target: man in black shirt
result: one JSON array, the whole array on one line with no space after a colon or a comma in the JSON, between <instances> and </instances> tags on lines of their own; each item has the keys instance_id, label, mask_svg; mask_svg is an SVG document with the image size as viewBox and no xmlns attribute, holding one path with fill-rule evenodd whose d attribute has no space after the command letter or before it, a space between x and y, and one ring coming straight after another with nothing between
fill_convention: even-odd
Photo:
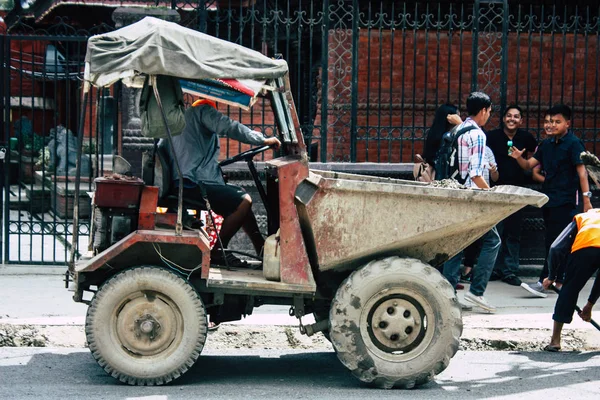
<instances>
[{"instance_id":1,"label":"man in black shirt","mask_svg":"<svg viewBox=\"0 0 600 400\"><path fill-rule=\"evenodd\" d=\"M492 151L496 160L499 178L493 185L510 185L523 186L526 179L525 171L519 165L517 161L509 155L511 146L525 150L524 155L528 158L535 150L537 143L533 135L527 131L520 128L522 124L522 109L516 105L511 105L505 109L503 116L503 127L487 133L487 144ZM522 220L522 212L518 211L498 224L498 231L501 237L502 244L495 263L494 270L491 280L500 279L511 285L518 286L523 282L516 276L519 266L520 239Z\"/></svg>"},{"instance_id":2,"label":"man in black shirt","mask_svg":"<svg viewBox=\"0 0 600 400\"><path fill-rule=\"evenodd\" d=\"M511 157L515 158L522 169L530 169L541 163L542 168L545 172L545 179L541 191L548 196L549 200L542 208L545 227L545 235L546 253L547 255L552 244L566 226L570 223L577 212L578 198L578 191L581 190L583 197L583 212L592 209L591 194L586 170L579 155L585 150L582 142L570 131L571 109L565 105L558 105L551 108L547 113L550 117L551 128L548 132L549 137L540 144L534 156L527 160L521 157L524 151L513 146ZM523 283L523 288L533 293L543 291L542 283L548 276L548 259L546 261L538 282L531 287ZM564 271L558 271L556 287L562 286Z\"/></svg>"}]
</instances>

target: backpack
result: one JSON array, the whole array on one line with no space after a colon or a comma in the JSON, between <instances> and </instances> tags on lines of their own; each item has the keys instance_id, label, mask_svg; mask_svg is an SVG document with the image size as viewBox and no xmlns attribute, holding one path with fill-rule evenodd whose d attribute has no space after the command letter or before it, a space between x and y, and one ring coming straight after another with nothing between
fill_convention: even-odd
<instances>
[{"instance_id":1,"label":"backpack","mask_svg":"<svg viewBox=\"0 0 600 400\"><path fill-rule=\"evenodd\" d=\"M170 76L157 75L156 83L165 115L167 120L167 124L173 137L181 134L185 126L185 108L183 98L183 93L178 79ZM149 137L157 139L167 137L167 132L160 108L158 106L153 89L149 83L150 77L147 77L144 83L140 99L141 125L142 132L145 137Z\"/></svg>"},{"instance_id":2,"label":"backpack","mask_svg":"<svg viewBox=\"0 0 600 400\"><path fill-rule=\"evenodd\" d=\"M462 178L459 171L458 148L458 139L465 133L476 128L473 126L469 126L461 129L453 134L452 131L445 133L442 138L440 148L436 154L435 163L435 180L450 179L454 179L463 185L467 180Z\"/></svg>"}]
</instances>

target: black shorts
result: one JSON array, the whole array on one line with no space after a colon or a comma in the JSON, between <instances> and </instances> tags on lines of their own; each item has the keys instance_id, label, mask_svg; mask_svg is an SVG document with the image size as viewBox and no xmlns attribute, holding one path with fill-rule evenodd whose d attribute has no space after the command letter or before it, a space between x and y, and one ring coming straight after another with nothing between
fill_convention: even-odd
<instances>
[{"instance_id":1,"label":"black shorts","mask_svg":"<svg viewBox=\"0 0 600 400\"><path fill-rule=\"evenodd\" d=\"M558 322L567 323L571 323L580 292L593 275L600 268L600 248L590 247L586 247L578 250L568 256L566 268L566 278L555 305L553 320Z\"/></svg>"},{"instance_id":2,"label":"black shorts","mask_svg":"<svg viewBox=\"0 0 600 400\"><path fill-rule=\"evenodd\" d=\"M202 184L203 187L206 192L207 197L214 212L224 217L227 217L233 213L239 206L243 200L243 198L247 193L241 188L237 186L228 184ZM202 200L202 192L199 186L193 186L192 187L184 186L183 197L200 201Z\"/></svg>"}]
</instances>

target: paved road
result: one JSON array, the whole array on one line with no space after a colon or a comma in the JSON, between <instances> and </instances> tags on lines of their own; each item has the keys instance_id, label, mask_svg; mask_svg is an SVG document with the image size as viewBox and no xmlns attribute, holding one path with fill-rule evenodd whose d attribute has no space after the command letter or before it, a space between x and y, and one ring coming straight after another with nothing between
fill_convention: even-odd
<instances>
[{"instance_id":1,"label":"paved road","mask_svg":"<svg viewBox=\"0 0 600 400\"><path fill-rule=\"evenodd\" d=\"M403 395L415 399L519 398L600 399L600 352L550 354L541 352L521 353L493 352L459 352L446 371L430 384L411 392L381 391L363 387L339 362L333 353L300 352L292 350L232 350L228 353L206 350L196 366L176 384L159 388L134 388L119 384L100 368L86 349L64 349L0 348L0 399L43 398L163 399L232 398L314 398L333 399L396 398ZM66 325L83 323L86 306L72 301L58 275L20 275L0 274L0 322ZM550 316L556 296L542 299L528 297L526 292L499 282L491 282L486 297L500 308L495 315L475 312L463 315L465 330L463 336L480 337L483 329L501 337L516 337L525 333L547 337L548 332L538 330L551 328ZM296 321L287 316L287 307L259 307L254 314L240 324L276 325L287 324L296 325ZM570 329L582 330L590 342L599 341L600 333L576 318Z\"/></svg>"},{"instance_id":2,"label":"paved road","mask_svg":"<svg viewBox=\"0 0 600 400\"><path fill-rule=\"evenodd\" d=\"M361 384L339 362L333 353L326 352L314 353L259 351L224 354L203 354L198 363L185 375L173 384L162 387L131 387L119 383L105 373L92 358L87 350L12 348L0 348L0 398L17 400L29 398L44 399L85 398L120 399L265 399L361 399L369 398L388 399L403 397L414 399L562 399L600 399L600 352L580 353L551 353L459 352L446 370L433 382L411 391L372 389Z\"/></svg>"}]
</instances>

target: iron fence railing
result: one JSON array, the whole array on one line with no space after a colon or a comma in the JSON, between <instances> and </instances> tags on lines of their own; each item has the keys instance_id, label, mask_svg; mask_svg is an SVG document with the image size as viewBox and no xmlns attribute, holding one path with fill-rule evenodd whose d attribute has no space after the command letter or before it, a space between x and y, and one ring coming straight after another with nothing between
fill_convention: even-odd
<instances>
[{"instance_id":1,"label":"iron fence railing","mask_svg":"<svg viewBox=\"0 0 600 400\"><path fill-rule=\"evenodd\" d=\"M600 6L594 1L580 2L483 0L447 1L360 1L356 0L288 1L276 0L220 1L185 0L159 3L177 10L183 26L247 46L270 56L281 54L288 62L293 93L305 141L311 146L311 160L325 162L412 162L416 153L420 153L436 107L448 101L462 107L469 92L482 89L492 97L496 111L487 128L498 127L502 108L517 103L526 111L524 127L541 139L543 114L550 105L562 101L574 108L573 130L591 151L597 152L600 54ZM74 147L71 134L77 132L86 41L89 36L114 29L112 21L85 29L64 19L42 26L24 18L0 33L1 70L0 99L3 115L0 136L10 150L4 163L3 232L5 263L64 263L72 241L73 174L68 165L65 171L54 157L62 147L68 158ZM90 181L109 167L113 153L136 157L149 143L140 137L136 114L137 93L121 86L93 91L84 128L88 168L80 200L80 248L85 245L89 208ZM271 135L276 127L265 103L259 102L249 113L227 108L230 116ZM236 142L222 139L223 156L231 156L244 148Z\"/></svg>"}]
</instances>

